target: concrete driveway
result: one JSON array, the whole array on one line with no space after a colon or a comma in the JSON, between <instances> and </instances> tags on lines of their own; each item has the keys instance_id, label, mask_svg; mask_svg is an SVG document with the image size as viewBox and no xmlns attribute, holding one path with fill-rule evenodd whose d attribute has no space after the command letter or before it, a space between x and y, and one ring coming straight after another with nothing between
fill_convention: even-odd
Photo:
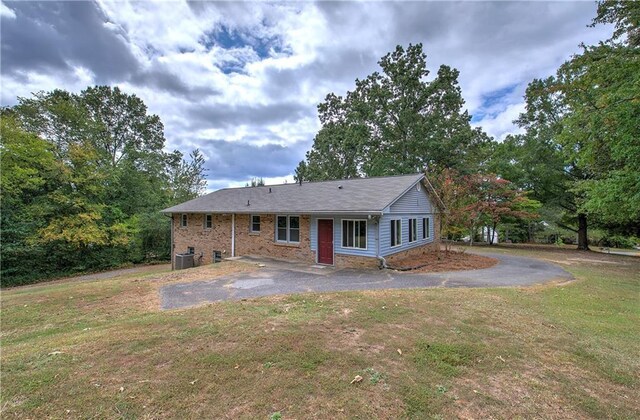
<instances>
[{"instance_id":1,"label":"concrete driveway","mask_svg":"<svg viewBox=\"0 0 640 420\"><path fill-rule=\"evenodd\" d=\"M391 289L405 289L443 287L493 287L526 286L543 283L554 280L572 280L572 276L558 266L530 258L488 253L481 253L499 260L498 264L490 268L477 270L434 273L397 272L388 270L368 270L323 268L312 266L246 258L242 259L256 263L262 263L266 265L255 272L239 273L211 280L167 285L160 289L161 305L162 309L172 309L188 307L207 302L242 299L273 295L301 293Z\"/></svg>"}]
</instances>

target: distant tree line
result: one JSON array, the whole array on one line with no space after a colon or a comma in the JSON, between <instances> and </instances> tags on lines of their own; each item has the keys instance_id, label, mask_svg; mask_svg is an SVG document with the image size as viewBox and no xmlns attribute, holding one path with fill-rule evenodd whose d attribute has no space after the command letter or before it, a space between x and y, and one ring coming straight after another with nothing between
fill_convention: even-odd
<instances>
[{"instance_id":1,"label":"distant tree line","mask_svg":"<svg viewBox=\"0 0 640 420\"><path fill-rule=\"evenodd\" d=\"M19 284L75 272L103 269L125 264L168 259L170 250L170 220L158 210L196 196L205 188L203 155L196 148L186 159L180 151L164 152L165 141L163 125L158 116L149 114L143 101L135 95L126 94L116 87L96 86L87 89L76 95L62 90L36 93L31 98L18 98L18 105L1 110L1 209L1 280L3 286Z\"/></svg>"},{"instance_id":2,"label":"distant tree line","mask_svg":"<svg viewBox=\"0 0 640 420\"><path fill-rule=\"evenodd\" d=\"M296 169L295 180L318 180L413 173L426 170L448 209L443 232L450 237L460 237L482 225L496 228L498 223L508 223L527 240L532 238L532 231L550 224L576 232L578 249L588 249L587 226L597 226L612 234L640 236L640 54L640 2L609 1L600 2L593 24L608 23L615 25L613 38L593 46L582 46L583 51L562 65L555 76L531 82L526 91L526 111L515 121L526 133L508 136L504 142L496 142L479 129L471 127L458 82L458 71L442 65L435 78L429 81L425 55L420 44L397 48L379 61L381 71L355 82L355 89L344 96L329 94L318 107L321 128L305 158Z\"/></svg>"}]
</instances>

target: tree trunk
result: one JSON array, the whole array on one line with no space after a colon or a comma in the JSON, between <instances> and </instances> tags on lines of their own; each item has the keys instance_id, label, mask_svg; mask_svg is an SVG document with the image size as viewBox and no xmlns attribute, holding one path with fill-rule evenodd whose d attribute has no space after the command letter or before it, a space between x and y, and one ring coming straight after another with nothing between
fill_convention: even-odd
<instances>
[{"instance_id":1,"label":"tree trunk","mask_svg":"<svg viewBox=\"0 0 640 420\"><path fill-rule=\"evenodd\" d=\"M589 250L587 232L587 218L585 214L580 213L578 216L578 250L585 250L585 251Z\"/></svg>"},{"instance_id":2,"label":"tree trunk","mask_svg":"<svg viewBox=\"0 0 640 420\"><path fill-rule=\"evenodd\" d=\"M490 240L490 245L493 245L496 234L497 224L495 221L493 224Z\"/></svg>"}]
</instances>

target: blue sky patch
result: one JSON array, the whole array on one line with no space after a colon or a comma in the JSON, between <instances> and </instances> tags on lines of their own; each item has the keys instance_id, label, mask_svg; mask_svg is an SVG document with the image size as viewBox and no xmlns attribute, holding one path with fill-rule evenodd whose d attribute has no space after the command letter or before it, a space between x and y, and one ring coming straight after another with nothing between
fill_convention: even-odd
<instances>
[{"instance_id":1,"label":"blue sky patch","mask_svg":"<svg viewBox=\"0 0 640 420\"><path fill-rule=\"evenodd\" d=\"M512 96L515 90L520 84L515 83L500 89L492 91L482 95L480 107L475 111L470 122L475 123L481 121L487 117L494 117L505 110L511 102L507 99Z\"/></svg>"},{"instance_id":2,"label":"blue sky patch","mask_svg":"<svg viewBox=\"0 0 640 420\"><path fill-rule=\"evenodd\" d=\"M264 59L270 57L272 52L279 53L283 51L281 39L277 36L267 37L257 37L248 32L240 31L223 25L213 30L206 32L201 38L200 42L209 51L215 45L225 49L240 49L248 47L254 50L260 59Z\"/></svg>"}]
</instances>

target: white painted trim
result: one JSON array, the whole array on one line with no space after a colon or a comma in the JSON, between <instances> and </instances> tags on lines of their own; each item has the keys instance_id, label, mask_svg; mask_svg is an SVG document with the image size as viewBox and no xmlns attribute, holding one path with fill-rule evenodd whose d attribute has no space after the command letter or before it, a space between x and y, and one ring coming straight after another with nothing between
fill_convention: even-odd
<instances>
[{"instance_id":1,"label":"white painted trim","mask_svg":"<svg viewBox=\"0 0 640 420\"><path fill-rule=\"evenodd\" d=\"M205 230L209 231L213 229L214 221L213 214L211 213L205 213L203 219L203 230ZM208 227L206 226L207 222L207 216L211 216L211 227Z\"/></svg>"},{"instance_id":2,"label":"white painted trim","mask_svg":"<svg viewBox=\"0 0 640 420\"><path fill-rule=\"evenodd\" d=\"M259 214L253 213L249 215L249 232L253 234L260 234L262 229L262 219L261 214ZM260 224L260 230L255 231L254 229L253 231L253 218L256 216L260 218L259 226Z\"/></svg>"},{"instance_id":3,"label":"white painted trim","mask_svg":"<svg viewBox=\"0 0 640 420\"><path fill-rule=\"evenodd\" d=\"M301 229L301 218L300 214L276 214L274 218L274 230L275 228L274 237L274 242L277 244L286 244L299 245L301 238L302 234ZM299 241L290 241L290 217L298 217L298 227ZM278 217L285 217L287 222L286 225L286 235L287 239L284 241L278 239Z\"/></svg>"},{"instance_id":4,"label":"white painted trim","mask_svg":"<svg viewBox=\"0 0 640 420\"><path fill-rule=\"evenodd\" d=\"M341 219L341 227L340 248L342 249L353 250L368 251L369 238L368 231L368 219ZM365 222L365 244L366 244L365 248L344 246L342 242L344 237L343 224L346 221L352 221Z\"/></svg>"},{"instance_id":5,"label":"white painted trim","mask_svg":"<svg viewBox=\"0 0 640 420\"><path fill-rule=\"evenodd\" d=\"M430 233L431 219L431 218L427 216L428 217L422 217L423 223L423 235L422 240L426 240L431 239ZM424 222L425 218L427 221L427 226L425 226ZM427 227L427 228L425 231L425 227Z\"/></svg>"},{"instance_id":6,"label":"white painted trim","mask_svg":"<svg viewBox=\"0 0 640 420\"><path fill-rule=\"evenodd\" d=\"M400 221L400 230L399 228L400 234L400 243L397 244L392 246L391 244L391 240L392 236L390 234L390 244L389 249L397 248L398 247L402 246L402 225L403 225L401 216L398 218L392 218L388 220L393 221ZM390 232L391 234L391 230L390 228Z\"/></svg>"},{"instance_id":7,"label":"white painted trim","mask_svg":"<svg viewBox=\"0 0 640 420\"><path fill-rule=\"evenodd\" d=\"M408 243L411 244L418 241L418 228L417 221L420 219L416 217L409 217L408 220ZM412 231L411 222L412 220L415 221L415 233L413 241L411 239L411 235Z\"/></svg>"}]
</instances>

